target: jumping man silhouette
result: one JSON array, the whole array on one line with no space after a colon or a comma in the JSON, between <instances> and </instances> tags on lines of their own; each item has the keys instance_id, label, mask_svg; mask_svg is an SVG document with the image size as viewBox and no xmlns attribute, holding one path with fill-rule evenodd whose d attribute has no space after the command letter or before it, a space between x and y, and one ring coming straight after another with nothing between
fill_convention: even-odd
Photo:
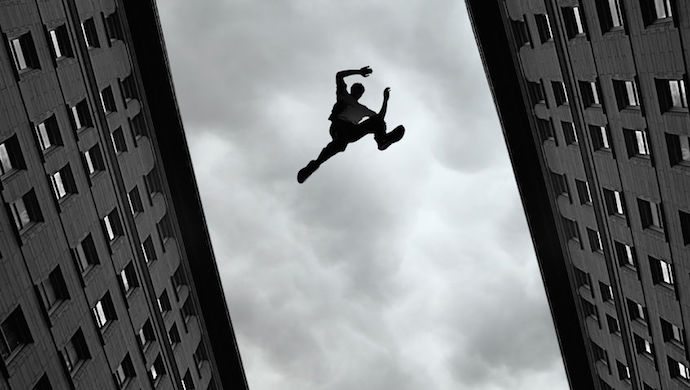
<instances>
[{"instance_id":1,"label":"jumping man silhouette","mask_svg":"<svg viewBox=\"0 0 690 390\"><path fill-rule=\"evenodd\" d=\"M336 102L328 119L332 122L330 128L330 133L332 140L327 146L323 148L316 160L312 160L302 169L297 173L297 182L302 183L326 161L336 154L345 150L348 144L356 141L368 134L373 133L379 150L385 150L392 144L399 141L403 137L405 130L402 125L397 127L391 132L386 133L385 117L391 88L386 88L383 93L383 101L381 110L377 113L358 102L365 90L364 85L355 82L348 93L344 77L358 74L366 78L373 72L368 65L358 70L344 70L336 73Z\"/></svg>"}]
</instances>

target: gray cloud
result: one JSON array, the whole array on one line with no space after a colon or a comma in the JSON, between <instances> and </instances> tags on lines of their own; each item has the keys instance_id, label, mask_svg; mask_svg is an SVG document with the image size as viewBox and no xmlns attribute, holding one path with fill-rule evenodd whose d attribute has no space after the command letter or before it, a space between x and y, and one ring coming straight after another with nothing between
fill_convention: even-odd
<instances>
[{"instance_id":1,"label":"gray cloud","mask_svg":"<svg viewBox=\"0 0 690 390\"><path fill-rule=\"evenodd\" d=\"M549 389L567 387L538 273L499 127L462 2L435 0L366 2L209 0L202 2L171 0L159 4L174 77L212 237L250 385L254 389ZM334 97L334 72L342 68L371 65L375 73L366 80L365 104L378 109L383 87L393 87L388 117L390 124L404 123L408 129L404 141L382 154L368 137L328 162L304 185L296 185L295 173L329 141L327 117Z\"/></svg>"}]
</instances>

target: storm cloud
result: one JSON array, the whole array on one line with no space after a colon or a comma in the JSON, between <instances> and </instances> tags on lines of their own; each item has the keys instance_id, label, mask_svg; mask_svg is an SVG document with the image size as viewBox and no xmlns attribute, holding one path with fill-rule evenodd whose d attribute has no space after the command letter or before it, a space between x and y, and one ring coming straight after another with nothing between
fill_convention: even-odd
<instances>
[{"instance_id":1,"label":"storm cloud","mask_svg":"<svg viewBox=\"0 0 690 390\"><path fill-rule=\"evenodd\" d=\"M463 2L449 0L369 1L293 0L289 1L207 0L200 2L165 0L158 3L176 89L211 235L250 387L255 390L270 389L566 389L567 384L533 251L502 136ZM335 97L334 73L368 65L375 71L368 79L353 76L348 82L362 81L367 89L362 102L378 111L386 85L392 88L387 118L390 127L403 123L408 130L404 140L382 153L368 136L327 162L303 185L296 184L295 173L329 141L327 118Z\"/></svg>"}]
</instances>

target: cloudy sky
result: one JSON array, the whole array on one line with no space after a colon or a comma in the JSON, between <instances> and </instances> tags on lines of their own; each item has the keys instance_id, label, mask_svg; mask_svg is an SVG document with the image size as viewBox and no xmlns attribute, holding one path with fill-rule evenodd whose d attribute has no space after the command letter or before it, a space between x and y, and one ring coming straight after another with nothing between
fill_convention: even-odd
<instances>
[{"instance_id":1,"label":"cloudy sky","mask_svg":"<svg viewBox=\"0 0 690 390\"><path fill-rule=\"evenodd\" d=\"M201 193L249 384L253 390L296 389L371 390L454 389L567 389L567 385L545 297L503 139L462 0L261 0L160 0L159 7L175 82ZM375 71L367 80L354 75L348 82L363 81L367 90L361 101L378 111L386 85L392 89L387 118L389 125L405 124L405 139L380 153L370 135L323 165L303 186L296 183L295 174L330 141L327 118L335 97L334 73L368 65Z\"/></svg>"}]
</instances>

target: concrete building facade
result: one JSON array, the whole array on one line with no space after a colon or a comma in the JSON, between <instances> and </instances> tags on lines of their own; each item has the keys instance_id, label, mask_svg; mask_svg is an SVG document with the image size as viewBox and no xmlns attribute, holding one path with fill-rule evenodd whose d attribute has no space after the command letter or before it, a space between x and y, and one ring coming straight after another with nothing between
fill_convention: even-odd
<instances>
[{"instance_id":1,"label":"concrete building facade","mask_svg":"<svg viewBox=\"0 0 690 390\"><path fill-rule=\"evenodd\" d=\"M690 312L690 122L686 90L690 56L690 2L666 0L467 0L468 9L501 122L538 258L569 381L573 389L690 389L690 364L687 341Z\"/></svg>"},{"instance_id":2,"label":"concrete building facade","mask_svg":"<svg viewBox=\"0 0 690 390\"><path fill-rule=\"evenodd\" d=\"M0 2L0 194L3 206L0 210L0 389L247 389L247 385L210 242L180 119L154 0L15 0Z\"/></svg>"}]
</instances>

